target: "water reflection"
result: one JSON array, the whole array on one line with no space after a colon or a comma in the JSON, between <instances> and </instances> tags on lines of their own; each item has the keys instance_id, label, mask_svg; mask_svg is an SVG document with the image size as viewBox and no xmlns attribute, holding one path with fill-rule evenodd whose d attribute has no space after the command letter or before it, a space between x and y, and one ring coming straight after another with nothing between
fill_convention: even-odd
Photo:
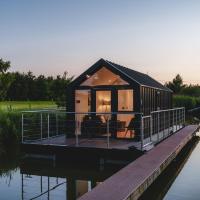
<instances>
[{"instance_id":1,"label":"water reflection","mask_svg":"<svg viewBox=\"0 0 200 200\"><path fill-rule=\"evenodd\" d=\"M21 200L34 199L40 200L49 199L55 199L53 200L61 199L72 200L76 199L81 196L85 193L89 191L101 182L123 167L122 165L104 165L103 167L98 165L86 165L81 163L77 164L73 164L67 163L64 165L60 165L54 166L54 162L45 161L27 160L22 162L14 168L9 169L7 166L6 170L0 165L0 192L1 196L0 199L8 200L13 199L23 199Z\"/></svg>"},{"instance_id":2,"label":"water reflection","mask_svg":"<svg viewBox=\"0 0 200 200\"><path fill-rule=\"evenodd\" d=\"M193 188L193 184L188 184L188 178L191 179L188 177L194 177L198 174L191 173L197 166L199 169L199 165L190 165L190 173L185 176L181 183L178 181L181 185L187 185L187 188L186 188L181 191L181 187L178 189L176 184L177 180L181 177L183 177L183 173L187 167L189 162L191 162L191 158L194 157L195 152L200 150L200 148L199 137L196 137L187 144L180 153L179 155L167 168L159 177L146 191L140 198L140 200L148 200L146 199L160 200L164 199L169 200L177 200L190 199L194 199L192 198L187 198L187 194L185 197L181 196L186 190L189 195L189 188ZM171 191L173 191L174 192L174 196L172 196ZM200 190L196 188L196 193ZM199 199L199 195L195 197L197 198L195 199Z\"/></svg>"}]
</instances>

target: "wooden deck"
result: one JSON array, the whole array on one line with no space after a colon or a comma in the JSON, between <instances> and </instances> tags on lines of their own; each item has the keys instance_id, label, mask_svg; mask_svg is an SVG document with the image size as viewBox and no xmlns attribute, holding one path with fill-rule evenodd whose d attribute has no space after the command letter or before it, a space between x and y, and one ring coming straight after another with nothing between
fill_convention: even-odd
<instances>
[{"instance_id":1,"label":"wooden deck","mask_svg":"<svg viewBox=\"0 0 200 200\"><path fill-rule=\"evenodd\" d=\"M159 144L151 150L131 163L121 170L96 187L91 191L82 196L79 200L124 200L128 199L132 200L140 198L139 197L153 182L162 172L174 159L185 145L190 141L193 136L198 130L200 126L194 125L189 126L185 127Z\"/></svg>"},{"instance_id":2,"label":"wooden deck","mask_svg":"<svg viewBox=\"0 0 200 200\"><path fill-rule=\"evenodd\" d=\"M76 144L76 138L66 138L65 135L60 135L62 136L57 136L49 138L50 139L37 140L30 142L23 142L26 144L46 145L57 146L73 147L84 148L91 148L108 149L108 144L107 137L101 138L83 138L79 137L78 140L78 144ZM141 150L141 143L140 141L136 141L129 139L120 139L110 138L109 141L109 149L116 149L123 150L136 149ZM148 138L144 139L144 144L148 144L142 149L144 150L148 150L152 148L155 144L168 137L172 131L177 129L174 126L174 130L172 127L170 129L166 129L162 131L158 134L154 134L152 137L152 142L150 142L150 138ZM180 126L177 128L180 129L184 127Z\"/></svg>"},{"instance_id":3,"label":"wooden deck","mask_svg":"<svg viewBox=\"0 0 200 200\"><path fill-rule=\"evenodd\" d=\"M61 136L59 136L47 139L35 141L27 144L47 145L63 146L70 147L79 147L79 148L83 147L92 148L96 148L107 149L108 147L108 145L107 138L93 138L89 139L85 138L79 138L78 141L78 146L76 143L76 138L67 138L63 135ZM123 139L114 139L110 138L109 141L109 148L114 149L122 149L127 150L136 146L137 143L139 146L139 142Z\"/></svg>"}]
</instances>

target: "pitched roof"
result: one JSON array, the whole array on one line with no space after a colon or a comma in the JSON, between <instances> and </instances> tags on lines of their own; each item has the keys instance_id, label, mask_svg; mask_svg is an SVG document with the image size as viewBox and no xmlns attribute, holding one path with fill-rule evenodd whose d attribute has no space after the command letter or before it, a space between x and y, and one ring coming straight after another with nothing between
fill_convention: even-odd
<instances>
[{"instance_id":1,"label":"pitched roof","mask_svg":"<svg viewBox=\"0 0 200 200\"><path fill-rule=\"evenodd\" d=\"M171 90L160 83L154 79L152 78L148 75L131 69L117 64L107 60L103 60L107 63L118 70L119 71L123 73L123 74L127 76L134 81L135 81L141 85L147 86L163 90L167 91L172 92Z\"/></svg>"}]
</instances>

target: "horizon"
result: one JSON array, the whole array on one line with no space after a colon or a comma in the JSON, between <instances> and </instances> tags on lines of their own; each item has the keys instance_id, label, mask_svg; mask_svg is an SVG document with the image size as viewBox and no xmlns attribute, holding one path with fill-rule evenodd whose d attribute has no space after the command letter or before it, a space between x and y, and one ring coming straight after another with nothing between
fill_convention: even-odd
<instances>
[{"instance_id":1,"label":"horizon","mask_svg":"<svg viewBox=\"0 0 200 200\"><path fill-rule=\"evenodd\" d=\"M170 81L178 74L182 76L185 84L199 84L200 82L198 75L200 72L200 59L198 54L200 45L200 38L199 40L200 28L198 25L200 18L200 2L196 1L171 1L166 2L154 1L128 1L124 2L118 0L102 1L93 1L89 0L85 1L58 1L46 0L42 1L36 0L24 1L14 1L9 0L0 2L0 16L1 30L0 45L0 56L5 60L11 61L11 71L27 72L32 71L35 75L44 74L45 76L61 74L66 71L72 76L76 77L97 61L98 59L103 58L149 75L163 83Z\"/></svg>"}]
</instances>

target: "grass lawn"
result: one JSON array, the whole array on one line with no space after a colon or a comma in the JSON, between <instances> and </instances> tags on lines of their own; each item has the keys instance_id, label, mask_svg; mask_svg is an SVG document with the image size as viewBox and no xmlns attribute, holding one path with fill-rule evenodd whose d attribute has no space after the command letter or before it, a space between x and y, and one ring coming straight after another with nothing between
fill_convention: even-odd
<instances>
[{"instance_id":1,"label":"grass lawn","mask_svg":"<svg viewBox=\"0 0 200 200\"><path fill-rule=\"evenodd\" d=\"M9 111L26 110L30 110L34 109L32 110L41 109L52 109L57 108L57 105L52 101L4 101L0 102L0 110L5 111Z\"/></svg>"}]
</instances>

